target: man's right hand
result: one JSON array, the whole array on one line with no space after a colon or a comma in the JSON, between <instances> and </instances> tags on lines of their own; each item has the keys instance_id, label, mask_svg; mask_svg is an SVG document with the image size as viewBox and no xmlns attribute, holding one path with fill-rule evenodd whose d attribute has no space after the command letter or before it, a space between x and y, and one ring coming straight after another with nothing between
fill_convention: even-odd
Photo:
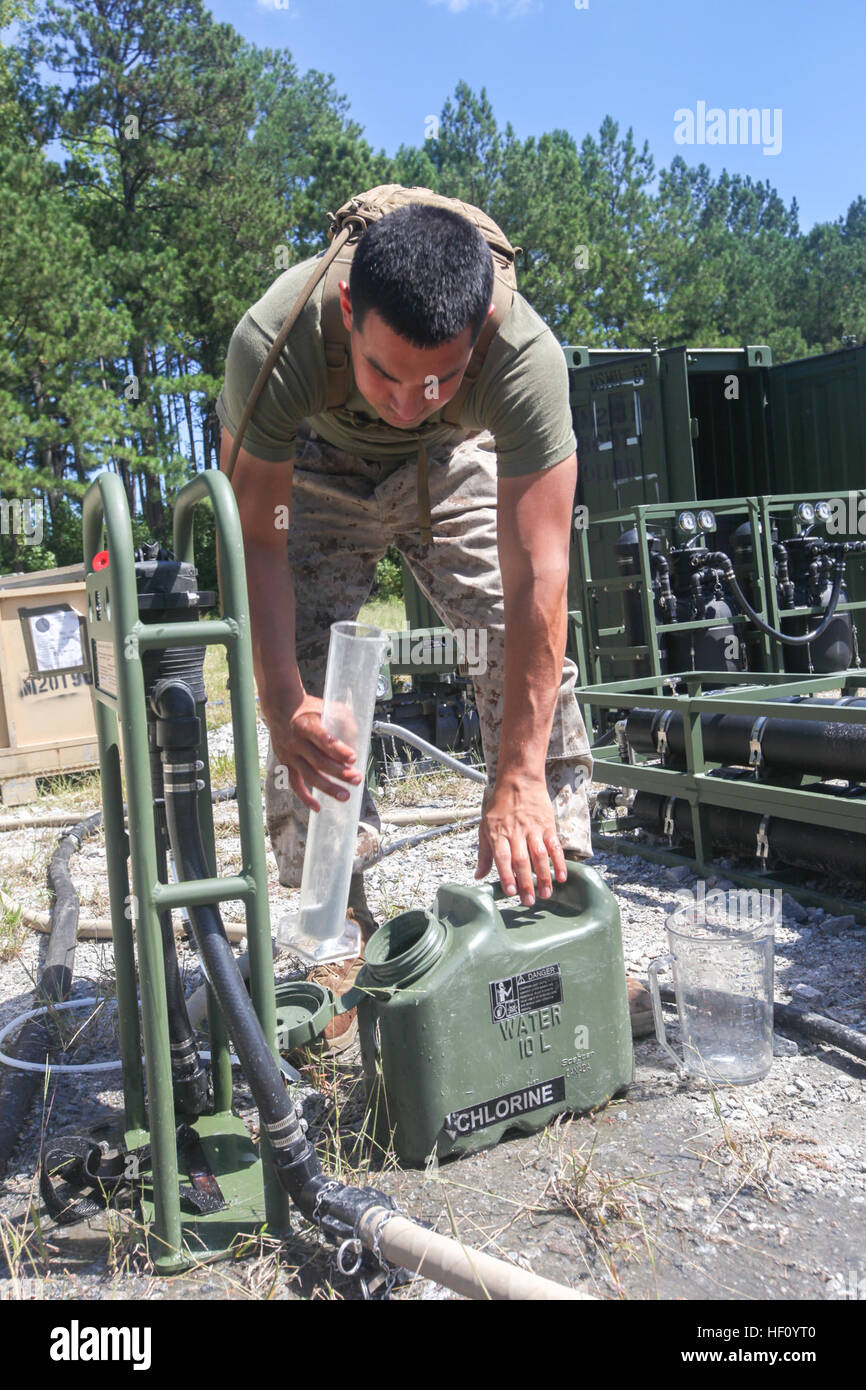
<instances>
[{"instance_id":1,"label":"man's right hand","mask_svg":"<svg viewBox=\"0 0 866 1390\"><path fill-rule=\"evenodd\" d=\"M269 728L274 755L278 763L286 767L290 786L306 807L317 812L322 808L313 794L314 788L340 800L348 800L349 788L361 782L363 773L354 766L356 755L351 746L326 731L321 723L322 700L305 693L293 710L284 701L278 711L262 710Z\"/></svg>"}]
</instances>

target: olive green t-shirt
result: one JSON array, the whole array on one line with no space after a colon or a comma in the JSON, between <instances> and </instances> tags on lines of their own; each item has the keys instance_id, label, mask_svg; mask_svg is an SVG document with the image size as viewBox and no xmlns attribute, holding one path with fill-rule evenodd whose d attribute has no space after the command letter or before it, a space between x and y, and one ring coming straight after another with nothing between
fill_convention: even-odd
<instances>
[{"instance_id":1,"label":"olive green t-shirt","mask_svg":"<svg viewBox=\"0 0 866 1390\"><path fill-rule=\"evenodd\" d=\"M467 395L461 411L460 429L491 432L495 437L498 475L506 477L538 472L567 458L576 448L569 405L567 363L554 335L519 292L489 349L479 378ZM419 436L429 450L454 429L436 412L411 431L402 431L384 421L358 391L350 365L348 398L343 408L327 410L327 376L321 328L321 311L324 283L320 281L300 315L255 408L242 445L250 455L270 462L292 458L298 424L305 419L319 436L340 449L367 458L393 462L394 468L416 453ZM227 356L225 384L216 407L221 424L234 436L246 402L261 365L283 323L311 273L316 257L284 271L243 317L232 335Z\"/></svg>"}]
</instances>

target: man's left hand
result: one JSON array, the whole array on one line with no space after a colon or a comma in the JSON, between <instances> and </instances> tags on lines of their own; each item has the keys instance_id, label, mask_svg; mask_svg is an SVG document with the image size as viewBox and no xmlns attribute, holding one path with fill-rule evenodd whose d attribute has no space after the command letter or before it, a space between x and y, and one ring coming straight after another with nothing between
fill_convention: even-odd
<instances>
[{"instance_id":1,"label":"man's left hand","mask_svg":"<svg viewBox=\"0 0 866 1390\"><path fill-rule=\"evenodd\" d=\"M532 875L535 871L540 898L548 898L552 892L551 859L557 882L563 882L567 875L565 858L556 830L553 808L545 780L524 777L518 782L496 783L479 829L479 851L475 879L483 878L489 873L494 862L505 892L510 896L518 892L524 906L532 906L535 900Z\"/></svg>"}]
</instances>

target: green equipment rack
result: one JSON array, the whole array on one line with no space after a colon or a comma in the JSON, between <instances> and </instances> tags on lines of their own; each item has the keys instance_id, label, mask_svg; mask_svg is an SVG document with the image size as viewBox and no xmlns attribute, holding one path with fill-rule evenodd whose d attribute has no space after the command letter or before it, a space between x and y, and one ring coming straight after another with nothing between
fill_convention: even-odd
<instances>
[{"instance_id":1,"label":"green equipment rack","mask_svg":"<svg viewBox=\"0 0 866 1390\"><path fill-rule=\"evenodd\" d=\"M227 1251L236 1240L264 1230L279 1237L289 1229L288 1200L277 1180L264 1145L260 1157L243 1122L232 1113L232 1074L227 1032L213 993L207 990L214 1113L195 1120L202 1147L228 1206L223 1211L189 1217L181 1212L178 1165L162 943L157 912L231 900L244 902L250 958L250 988L254 1007L277 1060L274 978L257 743L250 631L242 534L233 492L227 476L212 469L196 476L176 496L173 548L177 560L194 564L193 529L195 506L209 499L215 516L222 616L218 620L144 624L139 619L132 530L125 489L118 475L105 471L90 485L83 502L83 546L88 608L87 627L101 773L124 1094L124 1143L132 1150L150 1144L152 1169L142 1187L143 1213L154 1263L161 1272L174 1272ZM165 647L223 644L228 658L242 868L236 876L217 877L203 701L199 705L203 789L199 793L199 816L211 877L191 884L158 882L142 653ZM94 557L102 548L103 527L107 537L108 567L94 570ZM128 807L128 833L124 830L123 785ZM139 1024L139 994L144 1053L143 1068Z\"/></svg>"},{"instance_id":2,"label":"green equipment rack","mask_svg":"<svg viewBox=\"0 0 866 1390\"><path fill-rule=\"evenodd\" d=\"M660 676L659 638L670 631L679 634L718 626L719 618L660 624L655 617L648 535L656 527L669 532L680 512L707 508L717 516L741 516L750 523L753 561L753 605L763 620L778 631L781 618L824 615L822 609L805 606L780 609L774 577L771 519L789 519L793 533L802 529L795 514L798 503L826 500L829 494L813 492L638 505L626 510L589 515L588 524L574 528L575 559L570 580L577 600L571 615L571 633L582 685L605 683L618 676L626 663L644 662L648 675ZM640 573L632 575L613 574L615 544L620 533L634 527L639 537ZM645 641L638 646L626 646L621 597L630 590L640 596ZM851 559L847 586L852 597L836 606L838 613L866 610L866 586L861 562ZM783 646L762 632L756 645L762 673L778 672L783 669ZM730 621L738 631L755 631L747 617L735 612ZM866 492L862 490L851 494L855 507ZM578 694L582 705L587 704L582 693Z\"/></svg>"},{"instance_id":3,"label":"green equipment rack","mask_svg":"<svg viewBox=\"0 0 866 1390\"><path fill-rule=\"evenodd\" d=\"M752 717L865 724L866 711L864 707L780 703L789 697L818 695L836 689L852 695L866 687L866 674L854 670L796 677L778 672L756 675L746 672L683 672L587 686L577 692L580 703L624 714L635 708L675 711L683 716L685 772L649 759L623 763L616 746L596 750L594 782L687 801L691 814L693 855L673 847L671 835L668 848L635 837L627 817L599 814L598 802L593 827L593 847L616 853L633 853L656 862L687 866L699 875L717 872L718 855L714 853L706 815L708 806L733 808L742 812L823 825L863 835L866 849L866 802L831 797L811 789L821 778L807 775L798 789L752 778L733 780L712 776L703 751L701 715L738 713ZM759 889L783 889L800 901L819 906L834 914L850 914L866 922L866 903L807 888L805 880L821 876L818 872L783 867L770 872L756 845L755 867L725 867L724 873L731 881Z\"/></svg>"}]
</instances>

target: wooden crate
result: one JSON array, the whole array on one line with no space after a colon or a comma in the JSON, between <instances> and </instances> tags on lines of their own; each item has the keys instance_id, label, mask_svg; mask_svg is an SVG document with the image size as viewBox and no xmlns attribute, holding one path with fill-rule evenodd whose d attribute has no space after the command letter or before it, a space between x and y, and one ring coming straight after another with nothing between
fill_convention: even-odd
<instances>
[{"instance_id":1,"label":"wooden crate","mask_svg":"<svg viewBox=\"0 0 866 1390\"><path fill-rule=\"evenodd\" d=\"M36 778L98 767L98 752L91 694L91 675L86 642L86 597L83 566L78 565L26 574L0 576L0 794L5 805L18 805L36 798Z\"/></svg>"}]
</instances>

